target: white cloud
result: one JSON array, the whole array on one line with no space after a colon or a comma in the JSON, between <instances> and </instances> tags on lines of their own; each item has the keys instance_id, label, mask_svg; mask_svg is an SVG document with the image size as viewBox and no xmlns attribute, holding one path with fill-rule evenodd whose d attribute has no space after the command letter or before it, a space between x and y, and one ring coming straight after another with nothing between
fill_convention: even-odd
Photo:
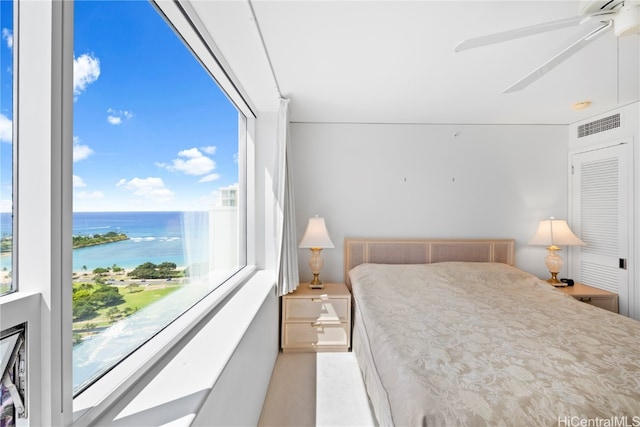
<instances>
[{"instance_id":1,"label":"white cloud","mask_svg":"<svg viewBox=\"0 0 640 427\"><path fill-rule=\"evenodd\" d=\"M85 159L93 154L93 150L89 146L80 144L80 139L74 135L73 142L73 161L74 163Z\"/></svg>"},{"instance_id":2,"label":"white cloud","mask_svg":"<svg viewBox=\"0 0 640 427\"><path fill-rule=\"evenodd\" d=\"M129 120L133 117L133 113L129 111L125 110L115 110L110 107L107 111L108 114L107 119L108 122L113 125L118 125L122 123L123 119Z\"/></svg>"},{"instance_id":3,"label":"white cloud","mask_svg":"<svg viewBox=\"0 0 640 427\"><path fill-rule=\"evenodd\" d=\"M12 120L0 113L0 142L12 143Z\"/></svg>"},{"instance_id":4,"label":"white cloud","mask_svg":"<svg viewBox=\"0 0 640 427\"><path fill-rule=\"evenodd\" d=\"M208 174L215 169L216 165L214 160L202 154L198 148L192 148L178 152L178 158L173 160L171 165L164 163L156 163L157 166L166 168L171 171L178 171L190 175L199 176Z\"/></svg>"},{"instance_id":5,"label":"white cloud","mask_svg":"<svg viewBox=\"0 0 640 427\"><path fill-rule=\"evenodd\" d=\"M214 173L205 176L198 181L198 183L203 183L215 181L219 179L220 177L220 175L216 173Z\"/></svg>"},{"instance_id":6,"label":"white cloud","mask_svg":"<svg viewBox=\"0 0 640 427\"><path fill-rule=\"evenodd\" d=\"M2 28L2 37L6 42L9 49L13 49L13 35L12 31L6 28Z\"/></svg>"},{"instance_id":7,"label":"white cloud","mask_svg":"<svg viewBox=\"0 0 640 427\"><path fill-rule=\"evenodd\" d=\"M75 197L79 199L87 200L94 199L102 199L104 198L104 194L100 191L96 191L88 192L84 191L74 192Z\"/></svg>"},{"instance_id":8,"label":"white cloud","mask_svg":"<svg viewBox=\"0 0 640 427\"><path fill-rule=\"evenodd\" d=\"M74 191L74 197L78 200L91 200L104 199L104 194L100 191ZM81 177L77 175L73 175L73 188L80 188L88 186Z\"/></svg>"},{"instance_id":9,"label":"white cloud","mask_svg":"<svg viewBox=\"0 0 640 427\"><path fill-rule=\"evenodd\" d=\"M80 176L74 175L73 176L73 187L75 188L82 187L86 187L86 184Z\"/></svg>"},{"instance_id":10,"label":"white cloud","mask_svg":"<svg viewBox=\"0 0 640 427\"><path fill-rule=\"evenodd\" d=\"M11 213L12 211L12 200L10 199L1 199L0 202L0 212L7 213Z\"/></svg>"},{"instance_id":11,"label":"white cloud","mask_svg":"<svg viewBox=\"0 0 640 427\"><path fill-rule=\"evenodd\" d=\"M139 178L136 177L128 181L125 179L121 179L116 185L117 187L121 187L129 191L134 195L158 202L166 202L172 200L175 193L166 187L162 179L157 177Z\"/></svg>"},{"instance_id":12,"label":"white cloud","mask_svg":"<svg viewBox=\"0 0 640 427\"><path fill-rule=\"evenodd\" d=\"M201 147L201 150L205 153L210 155L214 155L216 152L217 147L215 146L207 146L205 147Z\"/></svg>"},{"instance_id":13,"label":"white cloud","mask_svg":"<svg viewBox=\"0 0 640 427\"><path fill-rule=\"evenodd\" d=\"M77 95L81 94L86 88L90 84L96 81L100 75L100 63L99 59L89 54L84 54L79 57L74 59L73 69L74 75L74 94Z\"/></svg>"}]
</instances>

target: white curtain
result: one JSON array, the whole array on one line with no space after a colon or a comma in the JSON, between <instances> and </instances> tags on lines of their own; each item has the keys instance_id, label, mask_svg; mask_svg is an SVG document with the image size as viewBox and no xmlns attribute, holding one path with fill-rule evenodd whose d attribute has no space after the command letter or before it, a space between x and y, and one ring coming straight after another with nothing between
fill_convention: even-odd
<instances>
[{"instance_id":1,"label":"white curtain","mask_svg":"<svg viewBox=\"0 0 640 427\"><path fill-rule=\"evenodd\" d=\"M278 271L278 295L285 295L295 290L299 284L297 246L292 176L290 159L289 110L289 100L281 99L279 109L276 139L276 154L273 185L274 199L274 215L275 247L277 258L276 264Z\"/></svg>"}]
</instances>

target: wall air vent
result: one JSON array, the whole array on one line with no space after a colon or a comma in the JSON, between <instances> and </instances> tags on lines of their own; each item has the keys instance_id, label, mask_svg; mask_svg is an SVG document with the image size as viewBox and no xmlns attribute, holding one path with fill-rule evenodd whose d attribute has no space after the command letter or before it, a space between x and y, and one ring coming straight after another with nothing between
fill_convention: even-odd
<instances>
[{"instance_id":1,"label":"wall air vent","mask_svg":"<svg viewBox=\"0 0 640 427\"><path fill-rule=\"evenodd\" d=\"M600 119L578 126L577 130L578 138L580 138L620 127L620 113Z\"/></svg>"}]
</instances>

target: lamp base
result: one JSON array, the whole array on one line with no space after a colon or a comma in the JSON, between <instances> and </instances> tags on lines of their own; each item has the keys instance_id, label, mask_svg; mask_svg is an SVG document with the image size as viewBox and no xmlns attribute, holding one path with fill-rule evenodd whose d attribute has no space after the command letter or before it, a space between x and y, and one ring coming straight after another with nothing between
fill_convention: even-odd
<instances>
[{"instance_id":1,"label":"lamp base","mask_svg":"<svg viewBox=\"0 0 640 427\"><path fill-rule=\"evenodd\" d=\"M563 287L567 285L563 283L556 277L563 267L564 262L557 252L562 249L554 245L552 245L548 247L547 246L548 254L545 258L545 264L552 277L546 281L556 287Z\"/></svg>"},{"instance_id":2,"label":"lamp base","mask_svg":"<svg viewBox=\"0 0 640 427\"><path fill-rule=\"evenodd\" d=\"M547 282L551 284L556 287L563 287L567 286L567 284L560 281L557 277L558 272L550 272L552 276L551 278L547 279Z\"/></svg>"},{"instance_id":3,"label":"lamp base","mask_svg":"<svg viewBox=\"0 0 640 427\"><path fill-rule=\"evenodd\" d=\"M314 273L314 275L313 279L309 284L309 288L312 289L322 289L325 287L324 286L323 282L319 280L319 273Z\"/></svg>"}]
</instances>

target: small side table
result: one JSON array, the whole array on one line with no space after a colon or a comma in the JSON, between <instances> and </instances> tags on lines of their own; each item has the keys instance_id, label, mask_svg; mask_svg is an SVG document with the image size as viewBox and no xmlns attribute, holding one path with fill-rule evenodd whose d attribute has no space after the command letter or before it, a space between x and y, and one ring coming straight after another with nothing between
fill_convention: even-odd
<instances>
[{"instance_id":1,"label":"small side table","mask_svg":"<svg viewBox=\"0 0 640 427\"><path fill-rule=\"evenodd\" d=\"M351 294L344 283L325 283L323 289L310 289L307 283L302 283L295 291L282 297L282 352L347 352L350 346L351 318Z\"/></svg>"},{"instance_id":2,"label":"small side table","mask_svg":"<svg viewBox=\"0 0 640 427\"><path fill-rule=\"evenodd\" d=\"M618 294L604 290L603 290L579 283L575 283L574 286L558 287L559 290L581 301L604 309L618 314Z\"/></svg>"}]
</instances>

